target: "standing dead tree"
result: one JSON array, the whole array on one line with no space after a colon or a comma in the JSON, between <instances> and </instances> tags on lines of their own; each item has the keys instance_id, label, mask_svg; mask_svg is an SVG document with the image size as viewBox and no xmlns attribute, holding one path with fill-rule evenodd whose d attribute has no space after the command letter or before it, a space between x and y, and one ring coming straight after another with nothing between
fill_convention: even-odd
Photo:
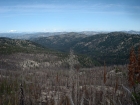
<instances>
[{"instance_id":1,"label":"standing dead tree","mask_svg":"<svg viewBox=\"0 0 140 105\"><path fill-rule=\"evenodd\" d=\"M133 86L134 90L135 93L135 90L136 86L135 88L136 83L140 83L140 47L139 50L138 55L138 59L136 59L136 55L134 51L134 50L133 46L130 51L130 60L128 68L129 72L128 73L128 79L130 86Z\"/></svg>"},{"instance_id":2,"label":"standing dead tree","mask_svg":"<svg viewBox=\"0 0 140 105\"><path fill-rule=\"evenodd\" d=\"M131 87L133 87L133 91L132 94L135 99L134 98L134 103L135 103L138 104L136 103L140 104L140 91L139 90L137 91L136 89L137 87L140 83L140 48L139 46L138 55L138 59L136 59L136 55L134 51L134 50L133 46L130 51L130 60L128 68L129 72L128 73L128 80Z\"/></svg>"}]
</instances>

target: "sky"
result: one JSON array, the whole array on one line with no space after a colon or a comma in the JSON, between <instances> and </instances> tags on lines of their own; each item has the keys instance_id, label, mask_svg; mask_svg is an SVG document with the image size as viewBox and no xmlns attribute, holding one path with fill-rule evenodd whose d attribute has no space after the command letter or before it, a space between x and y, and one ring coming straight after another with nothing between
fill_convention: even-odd
<instances>
[{"instance_id":1,"label":"sky","mask_svg":"<svg viewBox=\"0 0 140 105\"><path fill-rule=\"evenodd\" d=\"M131 30L140 31L140 0L0 0L0 32L57 32L86 31L127 31Z\"/></svg>"}]
</instances>

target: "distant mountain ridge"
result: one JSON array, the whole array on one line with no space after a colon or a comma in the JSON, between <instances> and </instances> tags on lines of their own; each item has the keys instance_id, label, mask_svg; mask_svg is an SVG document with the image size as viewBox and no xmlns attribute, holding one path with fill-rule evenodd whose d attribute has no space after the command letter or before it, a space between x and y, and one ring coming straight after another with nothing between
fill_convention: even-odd
<instances>
[{"instance_id":1,"label":"distant mountain ridge","mask_svg":"<svg viewBox=\"0 0 140 105\"><path fill-rule=\"evenodd\" d=\"M58 35L63 34L68 32L38 32L30 33L26 32L28 33L0 33L0 37L6 37L14 39L26 39L27 40L32 38L45 37L56 35Z\"/></svg>"},{"instance_id":2,"label":"distant mountain ridge","mask_svg":"<svg viewBox=\"0 0 140 105\"><path fill-rule=\"evenodd\" d=\"M59 35L70 33L72 32L30 32L32 33L27 32L23 32L21 33L0 33L0 37L6 37L14 39L27 39L28 40L34 38L45 37ZM112 32L110 31L83 31L79 32L73 32L79 34L84 34L90 36L90 35L105 34ZM122 32L132 34L140 34L140 31L137 31L132 30L128 31L115 31L118 32Z\"/></svg>"}]
</instances>

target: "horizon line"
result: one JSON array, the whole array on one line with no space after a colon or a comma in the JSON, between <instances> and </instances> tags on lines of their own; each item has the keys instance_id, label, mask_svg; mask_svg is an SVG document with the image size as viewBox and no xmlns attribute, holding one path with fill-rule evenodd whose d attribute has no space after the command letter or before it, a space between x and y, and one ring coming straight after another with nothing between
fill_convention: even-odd
<instances>
[{"instance_id":1,"label":"horizon line","mask_svg":"<svg viewBox=\"0 0 140 105\"><path fill-rule=\"evenodd\" d=\"M139 31L137 30L121 30L117 31L119 30L114 31L102 30L98 30L96 31L27 31L17 32L19 31L15 32L0 32L1 33L12 33L10 34L14 33L12 34L16 33L14 34L19 33L51 33L64 32L68 33L73 32L130 32L128 31L140 32L140 29Z\"/></svg>"}]
</instances>

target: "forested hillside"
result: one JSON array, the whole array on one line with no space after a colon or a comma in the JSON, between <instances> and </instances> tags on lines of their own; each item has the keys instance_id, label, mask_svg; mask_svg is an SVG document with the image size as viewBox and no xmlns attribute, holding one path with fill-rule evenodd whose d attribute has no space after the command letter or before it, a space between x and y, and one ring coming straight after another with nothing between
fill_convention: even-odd
<instances>
[{"instance_id":1,"label":"forested hillside","mask_svg":"<svg viewBox=\"0 0 140 105\"><path fill-rule=\"evenodd\" d=\"M74 33L70 33L62 35L53 36L47 37L42 37L33 39L31 40L42 45L43 46L56 50L62 51L65 52L69 52L70 49L73 49L75 53L80 54L88 55L91 58L103 64L104 60L105 62L106 60L107 64L124 64L128 63L128 59L129 53L131 46L133 46L137 49L139 45L140 39L140 35L135 34L131 34L120 32L111 32L113 33L101 34L100 34L89 36L81 34Z\"/></svg>"}]
</instances>

